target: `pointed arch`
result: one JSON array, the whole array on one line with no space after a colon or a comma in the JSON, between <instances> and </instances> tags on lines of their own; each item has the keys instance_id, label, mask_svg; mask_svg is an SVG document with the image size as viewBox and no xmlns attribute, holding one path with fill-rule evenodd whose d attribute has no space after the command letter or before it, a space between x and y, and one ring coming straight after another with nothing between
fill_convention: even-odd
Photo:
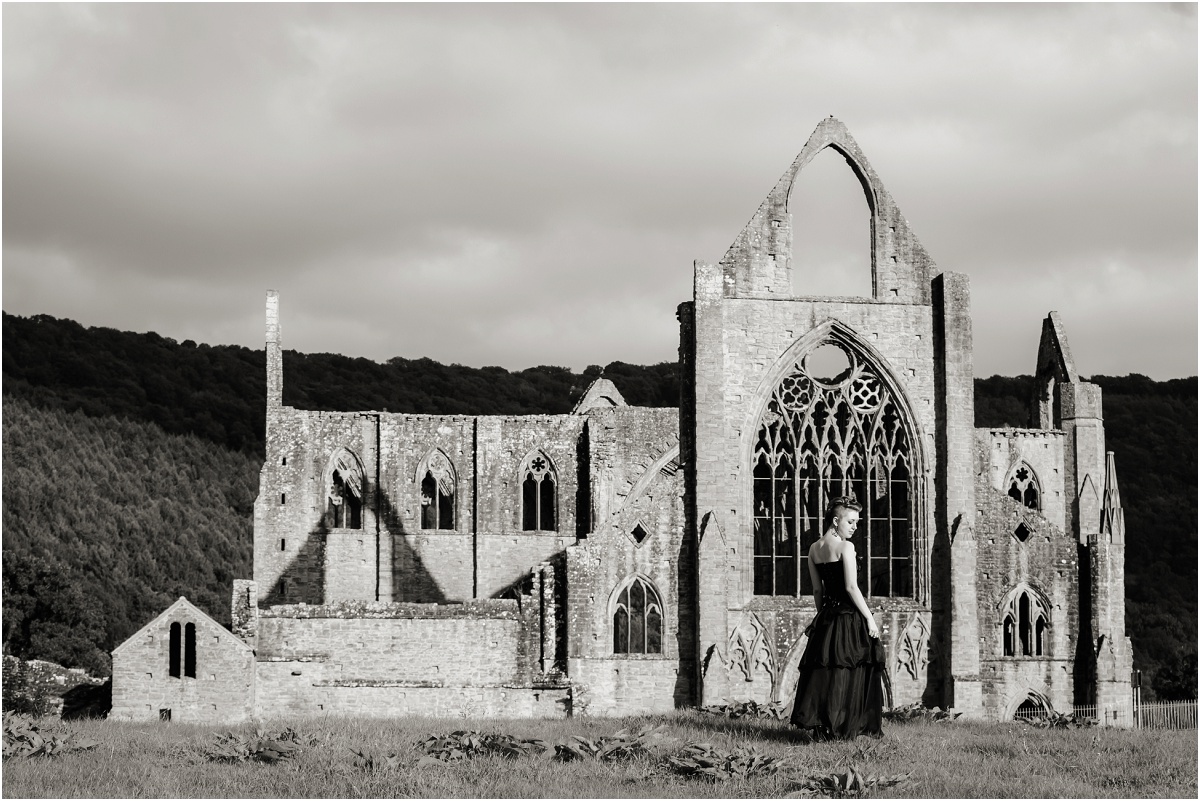
<instances>
[{"instance_id":1,"label":"pointed arch","mask_svg":"<svg viewBox=\"0 0 1200 801\"><path fill-rule=\"evenodd\" d=\"M879 193L873 178L873 171L869 171L855 154L850 146L840 141L833 140L801 153L792 166L786 194L786 203L790 204L796 183L804 169L817 157L827 151L833 151L843 158L859 182L862 189L872 218L876 215L879 206L878 199ZM786 204L785 209L790 210Z\"/></svg>"},{"instance_id":2,"label":"pointed arch","mask_svg":"<svg viewBox=\"0 0 1200 801\"><path fill-rule=\"evenodd\" d=\"M830 116L819 123L799 153L731 245L720 262L727 284L724 290L727 296L777 297L791 288L783 284L790 276L790 260L793 238L787 203L799 171L819 153L830 147L844 157L864 188L870 210L872 231L871 254L873 299L880 302L928 303L930 299L930 281L938 272L934 263L910 229L905 218L871 166L866 156L843 123Z\"/></svg>"},{"instance_id":3,"label":"pointed arch","mask_svg":"<svg viewBox=\"0 0 1200 801\"><path fill-rule=\"evenodd\" d=\"M325 523L328 528L361 529L363 524L364 470L361 461L356 454L347 448L343 447L334 451L327 462L324 474L325 502Z\"/></svg>"},{"instance_id":4,"label":"pointed arch","mask_svg":"<svg viewBox=\"0 0 1200 801\"><path fill-rule=\"evenodd\" d=\"M742 428L741 459L749 477L742 490L744 508L752 510L743 529L753 559L747 568L755 595L792 595L810 592L806 558L808 545L817 538L827 496L854 494L864 505L860 554L865 561L859 577L865 595L928 600L925 501L925 438L901 383L881 354L842 321L828 320L794 342L765 375L756 390ZM813 376L807 366L808 355L828 344L844 351L850 367L833 378Z\"/></svg>"},{"instance_id":5,"label":"pointed arch","mask_svg":"<svg viewBox=\"0 0 1200 801\"><path fill-rule=\"evenodd\" d=\"M791 219L792 243L789 265L792 295L799 297L854 297L875 298L875 194L859 163L843 148L831 143L813 152L797 171L788 190L785 208Z\"/></svg>"},{"instance_id":6,"label":"pointed arch","mask_svg":"<svg viewBox=\"0 0 1200 801\"><path fill-rule=\"evenodd\" d=\"M452 462L442 449L434 447L428 452L418 464L415 478L420 489L421 507L421 528L427 530L455 530L455 523L457 488L457 474Z\"/></svg>"},{"instance_id":7,"label":"pointed arch","mask_svg":"<svg viewBox=\"0 0 1200 801\"><path fill-rule=\"evenodd\" d=\"M1008 496L1030 509L1041 512L1043 494L1040 481L1035 470L1026 460L1021 460L1010 471L1004 483Z\"/></svg>"},{"instance_id":8,"label":"pointed arch","mask_svg":"<svg viewBox=\"0 0 1200 801\"><path fill-rule=\"evenodd\" d=\"M529 452L522 461L517 478L517 483L521 490L520 514L521 518L521 531L558 531L558 483L557 472L553 460L542 450L536 449Z\"/></svg>"},{"instance_id":9,"label":"pointed arch","mask_svg":"<svg viewBox=\"0 0 1200 801\"><path fill-rule=\"evenodd\" d=\"M1055 713L1054 707L1046 693L1038 689L1028 686L1018 690L1011 696L1005 706L1002 720L1014 720L1020 711L1022 717L1044 717Z\"/></svg>"},{"instance_id":10,"label":"pointed arch","mask_svg":"<svg viewBox=\"0 0 1200 801\"><path fill-rule=\"evenodd\" d=\"M662 600L662 595L653 581L641 572L632 575L615 588L609 599L609 619L612 624L613 654L663 654L665 610Z\"/></svg>"},{"instance_id":11,"label":"pointed arch","mask_svg":"<svg viewBox=\"0 0 1200 801\"><path fill-rule=\"evenodd\" d=\"M997 619L1001 620L1001 654L1007 657L1041 657L1050 655L1047 631L1052 628L1051 605L1044 592L1022 581L1012 588L997 606Z\"/></svg>"}]
</instances>

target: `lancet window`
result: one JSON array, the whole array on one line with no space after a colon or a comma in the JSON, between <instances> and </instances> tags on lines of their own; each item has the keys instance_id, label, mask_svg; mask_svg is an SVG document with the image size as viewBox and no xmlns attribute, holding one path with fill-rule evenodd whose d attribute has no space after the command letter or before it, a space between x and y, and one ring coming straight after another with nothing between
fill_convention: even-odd
<instances>
[{"instance_id":1,"label":"lancet window","mask_svg":"<svg viewBox=\"0 0 1200 801\"><path fill-rule=\"evenodd\" d=\"M1035 593L1025 588L1012 592L1001 609L1003 632L1003 656L1039 656L1048 655L1046 632L1049 625L1049 615L1046 603Z\"/></svg>"},{"instance_id":2,"label":"lancet window","mask_svg":"<svg viewBox=\"0 0 1200 801\"><path fill-rule=\"evenodd\" d=\"M820 529L828 501L840 496L853 496L863 505L856 541L860 563L858 574L862 593L878 597L911 597L913 593L913 438L902 417L896 398L878 374L851 352L836 342L827 342L806 355L776 388L762 417L753 456L754 556L753 583L755 595L792 595L812 592L806 557L809 546L823 533Z\"/></svg>"},{"instance_id":3,"label":"lancet window","mask_svg":"<svg viewBox=\"0 0 1200 801\"><path fill-rule=\"evenodd\" d=\"M173 678L184 676L195 679L196 673L196 647L195 624L190 622L183 626L177 622L170 624L169 635L168 675Z\"/></svg>"},{"instance_id":4,"label":"lancet window","mask_svg":"<svg viewBox=\"0 0 1200 801\"><path fill-rule=\"evenodd\" d=\"M455 528L455 500L456 478L453 466L447 457L439 450L434 450L425 461L423 469L418 472L421 477L421 529L442 529L451 530Z\"/></svg>"},{"instance_id":5,"label":"lancet window","mask_svg":"<svg viewBox=\"0 0 1200 801\"><path fill-rule=\"evenodd\" d=\"M663 609L659 593L652 583L640 576L636 576L623 587L617 597L613 614L613 654L662 654Z\"/></svg>"},{"instance_id":6,"label":"lancet window","mask_svg":"<svg viewBox=\"0 0 1200 801\"><path fill-rule=\"evenodd\" d=\"M544 453L537 451L526 458L521 470L522 504L522 531L557 531L557 491L556 472L552 462Z\"/></svg>"},{"instance_id":7,"label":"lancet window","mask_svg":"<svg viewBox=\"0 0 1200 801\"><path fill-rule=\"evenodd\" d=\"M363 470L356 456L346 449L342 449L333 455L326 472L326 488L327 498L325 523L328 528L362 529L363 524L362 519L363 497Z\"/></svg>"},{"instance_id":8,"label":"lancet window","mask_svg":"<svg viewBox=\"0 0 1200 801\"><path fill-rule=\"evenodd\" d=\"M1021 464L1013 473L1009 484L1008 495L1028 508L1035 510L1041 510L1041 492L1037 477L1033 470L1027 464Z\"/></svg>"}]
</instances>

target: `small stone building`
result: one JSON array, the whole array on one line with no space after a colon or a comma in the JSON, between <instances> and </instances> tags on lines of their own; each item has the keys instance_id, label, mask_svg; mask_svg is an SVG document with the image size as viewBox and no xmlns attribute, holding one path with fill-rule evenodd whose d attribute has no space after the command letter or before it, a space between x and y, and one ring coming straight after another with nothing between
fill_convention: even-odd
<instances>
[{"instance_id":1,"label":"small stone building","mask_svg":"<svg viewBox=\"0 0 1200 801\"><path fill-rule=\"evenodd\" d=\"M186 599L181 596L177 601L112 652L113 676L112 717L137 720L170 720L207 723L234 723L249 719L254 713L255 654L252 648Z\"/></svg>"},{"instance_id":2,"label":"small stone building","mask_svg":"<svg viewBox=\"0 0 1200 801\"><path fill-rule=\"evenodd\" d=\"M844 125L830 117L821 124L718 264L695 263L694 299L679 306L681 395L678 409L630 407L607 379L595 382L570 415L484 416L308 411L284 406L278 297L267 293L267 448L255 510L254 580L234 582L232 635L207 635L230 668L205 691L203 676L175 678L173 632L179 613L209 633L212 622L182 600L114 652L114 717L152 717L168 707L176 720L319 714L508 716L623 715L748 699L787 704L794 692L805 627L814 614L805 555L830 497L852 494L865 505L857 539L861 587L881 626L889 660L889 702L952 706L979 718L1097 703L1108 722L1126 723L1132 648L1124 633L1124 530L1112 456L1105 452L1100 389L1078 377L1059 319L1052 312L1043 325L1030 429L975 429L969 281L934 265ZM862 185L871 215L872 290L867 297L816 297L792 292L790 194L800 170L827 147L842 155Z\"/></svg>"}]
</instances>

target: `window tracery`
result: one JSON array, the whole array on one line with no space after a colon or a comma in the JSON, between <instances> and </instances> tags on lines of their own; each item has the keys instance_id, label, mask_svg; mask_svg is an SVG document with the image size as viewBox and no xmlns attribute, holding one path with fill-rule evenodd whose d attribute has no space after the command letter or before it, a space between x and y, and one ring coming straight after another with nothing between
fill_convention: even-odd
<instances>
[{"instance_id":1,"label":"window tracery","mask_svg":"<svg viewBox=\"0 0 1200 801\"><path fill-rule=\"evenodd\" d=\"M612 616L613 624L613 654L662 654L663 609L659 593L652 583L641 576L636 576L620 590Z\"/></svg>"},{"instance_id":2,"label":"window tracery","mask_svg":"<svg viewBox=\"0 0 1200 801\"><path fill-rule=\"evenodd\" d=\"M1022 463L1013 473L1009 482L1008 495L1028 508L1040 511L1041 507L1041 489L1036 474L1028 464Z\"/></svg>"},{"instance_id":3,"label":"window tracery","mask_svg":"<svg viewBox=\"0 0 1200 801\"><path fill-rule=\"evenodd\" d=\"M837 342L827 341L801 360L776 388L762 417L753 456L754 556L753 582L755 595L793 595L811 592L806 557L808 547L822 534L820 528L828 500L845 495L856 497L864 506L859 525L860 587L866 595L881 597L911 597L913 593L912 437L903 420L897 400L880 376L854 353ZM830 378L815 374L833 372L828 368L821 369L810 356L833 347L842 353L846 367ZM842 364L825 355L822 364Z\"/></svg>"},{"instance_id":4,"label":"window tracery","mask_svg":"<svg viewBox=\"0 0 1200 801\"><path fill-rule=\"evenodd\" d=\"M544 453L537 451L526 458L521 470L522 480L522 531L557 531L557 483L556 472L552 462Z\"/></svg>"},{"instance_id":5,"label":"window tracery","mask_svg":"<svg viewBox=\"0 0 1200 801\"><path fill-rule=\"evenodd\" d=\"M455 529L455 497L456 479L453 465L443 452L435 450L425 460L421 483L421 529Z\"/></svg>"},{"instance_id":6,"label":"window tracery","mask_svg":"<svg viewBox=\"0 0 1200 801\"><path fill-rule=\"evenodd\" d=\"M1002 651L1004 656L1039 656L1048 655L1046 635L1050 617L1047 605L1037 593L1023 587L1012 591L1001 608L1002 623Z\"/></svg>"},{"instance_id":7,"label":"window tracery","mask_svg":"<svg viewBox=\"0 0 1200 801\"><path fill-rule=\"evenodd\" d=\"M363 470L356 456L346 449L340 449L331 459L326 474L326 490L327 494L326 515L326 526L332 528L362 529L363 485Z\"/></svg>"}]
</instances>

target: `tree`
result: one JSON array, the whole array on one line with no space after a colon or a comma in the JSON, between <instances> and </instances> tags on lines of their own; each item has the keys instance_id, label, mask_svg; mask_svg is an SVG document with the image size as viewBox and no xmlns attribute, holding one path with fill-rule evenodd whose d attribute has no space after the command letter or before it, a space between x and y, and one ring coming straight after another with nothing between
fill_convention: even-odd
<instances>
[{"instance_id":1,"label":"tree","mask_svg":"<svg viewBox=\"0 0 1200 801\"><path fill-rule=\"evenodd\" d=\"M69 667L83 668L97 675L105 675L110 669L110 657L96 646L104 638L104 619L94 604L85 597L67 569L38 557L6 550L3 555L3 652L24 659L44 659Z\"/></svg>"}]
</instances>

